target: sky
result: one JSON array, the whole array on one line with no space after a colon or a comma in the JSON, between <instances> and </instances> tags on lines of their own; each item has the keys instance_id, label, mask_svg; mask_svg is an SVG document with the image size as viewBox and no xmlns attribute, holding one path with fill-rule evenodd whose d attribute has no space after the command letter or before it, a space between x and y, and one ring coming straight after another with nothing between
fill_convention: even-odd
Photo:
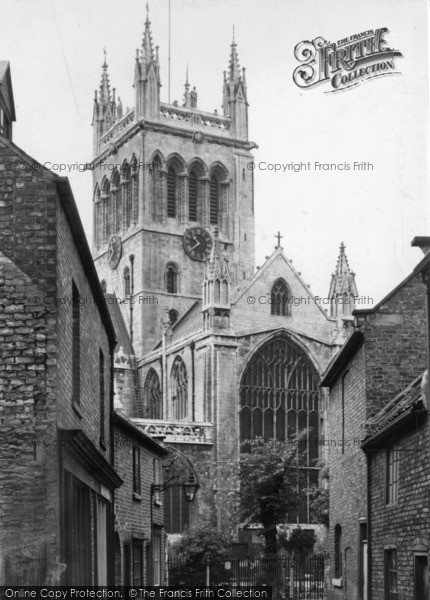
<instances>
[{"instance_id":1,"label":"sky","mask_svg":"<svg viewBox=\"0 0 430 600\"><path fill-rule=\"evenodd\" d=\"M274 249L275 235L280 229L284 250L316 295L327 296L331 274L335 267L340 242L344 241L350 266L355 272L359 294L376 303L412 271L422 254L409 244L415 235L429 235L428 62L427 3L423 0L363 0L359 3L346 0L171 0L171 99L181 102L187 65L191 85L197 88L199 109L221 112L223 70L227 70L233 26L241 65L246 67L248 90L250 139L256 142L255 159L256 264L260 265ZM125 107L133 105L133 80L135 51L141 44L146 14L145 2L138 0L0 0L2 11L2 35L0 39L0 60L10 60L17 116L13 140L40 163L70 164L69 177L89 241L92 235L92 173L78 171L72 165L92 160L92 114L94 91L99 86L104 47L106 47L110 79ZM358 33L387 26L386 42L404 56L395 59L396 75L375 78L341 92L329 93L330 83L304 89L294 83L292 73L299 64L293 54L297 43L321 36L333 42ZM168 0L153 0L148 3L154 43L160 46L162 101L168 101ZM373 171L314 171L314 163L352 163L371 162ZM268 171L267 164L283 164L311 162L312 171Z\"/></svg>"}]
</instances>

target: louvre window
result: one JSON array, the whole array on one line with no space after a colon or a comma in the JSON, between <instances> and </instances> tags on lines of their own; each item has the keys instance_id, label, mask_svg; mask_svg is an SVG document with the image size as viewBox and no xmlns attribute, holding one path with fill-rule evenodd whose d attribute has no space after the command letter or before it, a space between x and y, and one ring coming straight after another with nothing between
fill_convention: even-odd
<instances>
[{"instance_id":1,"label":"louvre window","mask_svg":"<svg viewBox=\"0 0 430 600\"><path fill-rule=\"evenodd\" d=\"M219 204L219 185L217 179L213 177L210 181L210 224L218 224Z\"/></svg>"},{"instance_id":2,"label":"louvre window","mask_svg":"<svg viewBox=\"0 0 430 600\"><path fill-rule=\"evenodd\" d=\"M197 211L198 199L197 195L198 185L198 180L196 175L194 171L192 171L189 178L189 220L197 222Z\"/></svg>"},{"instance_id":3,"label":"louvre window","mask_svg":"<svg viewBox=\"0 0 430 600\"><path fill-rule=\"evenodd\" d=\"M170 168L167 174L167 217L174 218L176 217L176 175L174 169Z\"/></svg>"}]
</instances>

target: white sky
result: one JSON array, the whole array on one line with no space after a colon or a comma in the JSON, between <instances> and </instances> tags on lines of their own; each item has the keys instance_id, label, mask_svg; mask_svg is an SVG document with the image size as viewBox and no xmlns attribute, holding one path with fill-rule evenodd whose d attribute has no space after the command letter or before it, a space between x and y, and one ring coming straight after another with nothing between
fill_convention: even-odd
<instances>
[{"instance_id":1,"label":"white sky","mask_svg":"<svg viewBox=\"0 0 430 600\"><path fill-rule=\"evenodd\" d=\"M377 301L408 274L421 257L420 250L409 248L413 236L429 234L427 6L425 0L360 0L234 0L172 0L172 100L182 101L183 85L187 63L192 85L197 85L199 108L210 111L221 108L222 72L227 68L234 23L240 63L247 68L250 136L259 146L254 159L268 163L369 161L374 164L374 172L255 172L256 194L257 265L273 250L275 233L280 228L286 253L316 294L326 296L340 241L345 241L350 265L356 273L359 292ZM99 85L104 45L107 49L110 79L125 107L133 104L134 51L141 43L146 10L144 1L82 0L1 0L2 32L0 39L0 59L10 60L17 113L14 141L39 162L72 163L92 160L92 111L94 91ZM292 52L296 43L320 36L332 41L378 27L388 27L387 44L405 55L395 62L401 75L382 77L340 93L325 94L330 84L304 90L293 84L292 73L297 64ZM168 0L151 0L150 9L154 43L160 45L162 100L167 101ZM92 206L92 174L75 172L68 173L86 231L91 236Z\"/></svg>"}]
</instances>

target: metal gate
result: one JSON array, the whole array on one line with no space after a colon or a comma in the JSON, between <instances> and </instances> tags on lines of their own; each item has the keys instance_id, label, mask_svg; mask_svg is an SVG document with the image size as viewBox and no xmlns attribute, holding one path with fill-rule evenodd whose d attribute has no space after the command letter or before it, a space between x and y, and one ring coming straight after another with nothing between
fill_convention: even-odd
<instances>
[{"instance_id":1,"label":"metal gate","mask_svg":"<svg viewBox=\"0 0 430 600\"><path fill-rule=\"evenodd\" d=\"M174 586L200 587L207 586L252 587L259 586L272 586L272 598L290 600L324 600L324 583L325 563L323 555L294 556L285 555L278 557L269 558L261 557L235 556L229 558L222 563L214 563L194 560L188 561L180 558L170 559L168 563L168 584Z\"/></svg>"}]
</instances>

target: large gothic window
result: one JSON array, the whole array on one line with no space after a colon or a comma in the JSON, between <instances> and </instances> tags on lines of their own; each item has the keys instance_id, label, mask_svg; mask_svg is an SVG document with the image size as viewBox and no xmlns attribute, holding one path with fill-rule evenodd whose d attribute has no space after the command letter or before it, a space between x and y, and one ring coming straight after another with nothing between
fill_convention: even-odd
<instances>
[{"instance_id":1,"label":"large gothic window","mask_svg":"<svg viewBox=\"0 0 430 600\"><path fill-rule=\"evenodd\" d=\"M159 377L155 370L151 369L148 374L146 379L144 391L145 405L145 418L156 419L163 419L162 401L162 397Z\"/></svg>"},{"instance_id":2,"label":"large gothic window","mask_svg":"<svg viewBox=\"0 0 430 600\"><path fill-rule=\"evenodd\" d=\"M138 220L139 212L139 172L137 159L134 155L131 162L131 200L131 218L132 224L136 224Z\"/></svg>"},{"instance_id":3,"label":"large gothic window","mask_svg":"<svg viewBox=\"0 0 430 600\"><path fill-rule=\"evenodd\" d=\"M152 195L154 204L153 207L153 213L155 218L163 213L163 166L160 157L156 155L152 163L151 175L152 187Z\"/></svg>"},{"instance_id":4,"label":"large gothic window","mask_svg":"<svg viewBox=\"0 0 430 600\"><path fill-rule=\"evenodd\" d=\"M174 420L184 420L187 416L188 385L186 368L184 362L180 357L176 357L172 368L171 377L171 388L172 410L172 416Z\"/></svg>"},{"instance_id":5,"label":"large gothic window","mask_svg":"<svg viewBox=\"0 0 430 600\"><path fill-rule=\"evenodd\" d=\"M102 184L102 242L105 243L109 239L112 234L111 227L112 222L111 199L111 193L110 184L106 177Z\"/></svg>"},{"instance_id":6,"label":"large gothic window","mask_svg":"<svg viewBox=\"0 0 430 600\"><path fill-rule=\"evenodd\" d=\"M284 279L278 279L272 287L271 294L271 314L273 315L286 316L291 314L291 293L289 288L287 284Z\"/></svg>"},{"instance_id":7,"label":"large gothic window","mask_svg":"<svg viewBox=\"0 0 430 600\"><path fill-rule=\"evenodd\" d=\"M177 183L177 175L175 170L173 167L169 167L167 174L167 217L174 218L176 217L176 205Z\"/></svg>"},{"instance_id":8,"label":"large gothic window","mask_svg":"<svg viewBox=\"0 0 430 600\"><path fill-rule=\"evenodd\" d=\"M303 490L318 482L318 473L317 462L318 458L319 398L319 381L317 373L304 351L291 341L283 337L277 337L264 345L255 352L243 375L240 388L240 434L245 452L249 447L245 442L261 436L266 440L275 439L282 441L294 441L298 435L306 432L297 444L298 452L297 487L301 497L299 514L288 514L288 522L308 523L311 519L308 495Z\"/></svg>"}]
</instances>

